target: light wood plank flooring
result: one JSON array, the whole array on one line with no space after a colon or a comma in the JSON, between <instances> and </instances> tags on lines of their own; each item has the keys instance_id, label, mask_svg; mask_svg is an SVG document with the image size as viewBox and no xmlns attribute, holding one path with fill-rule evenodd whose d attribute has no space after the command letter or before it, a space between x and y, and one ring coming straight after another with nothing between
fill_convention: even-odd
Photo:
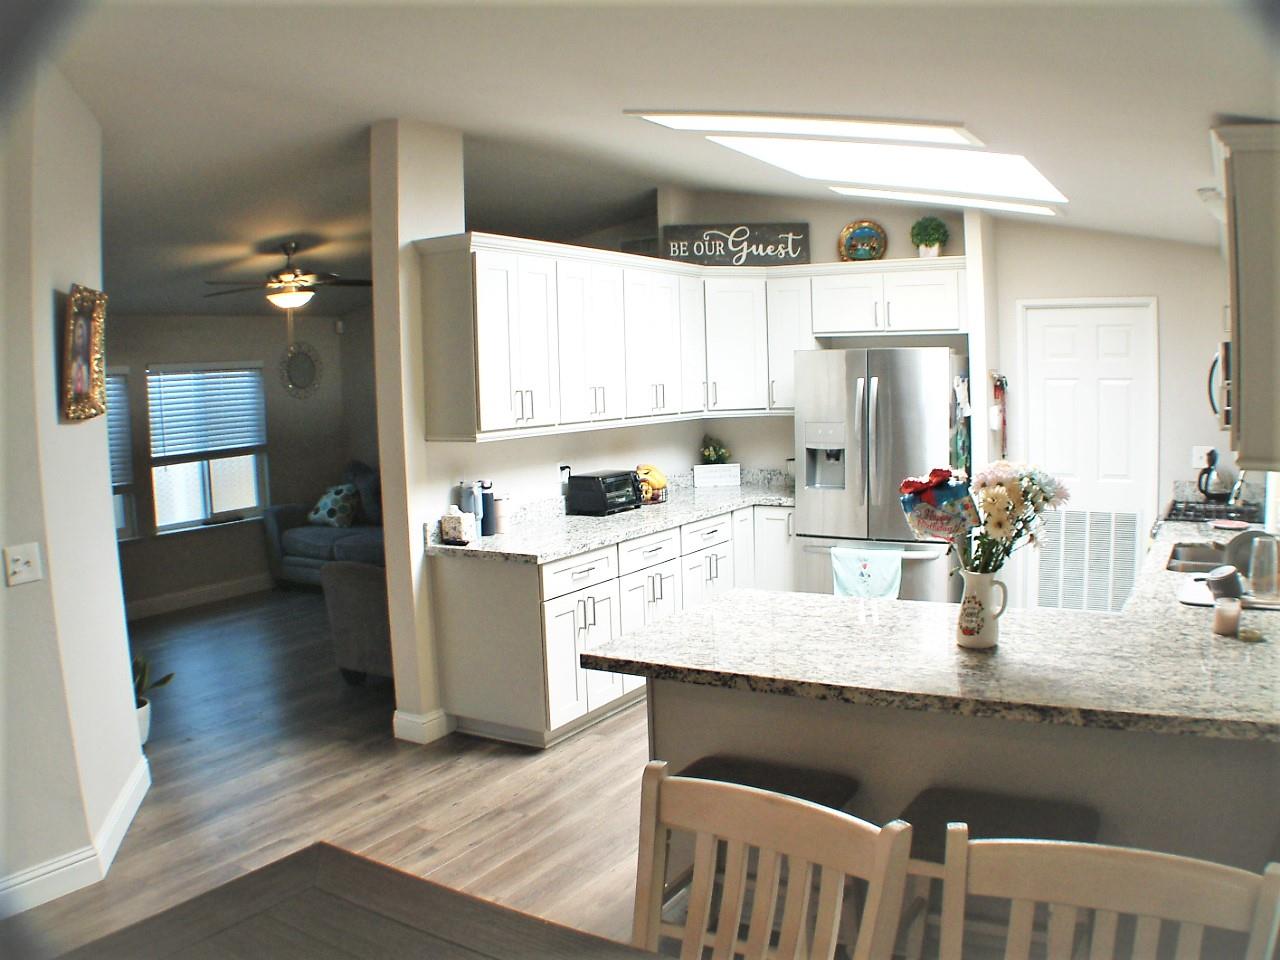
<instances>
[{"instance_id":1,"label":"light wood plank flooring","mask_svg":"<svg viewBox=\"0 0 1280 960\"><path fill-rule=\"evenodd\" d=\"M613 939L629 938L639 811L639 780L648 752L642 703L545 752L453 735L426 747L395 741L390 732L393 698L390 682L372 680L361 689L345 686L331 660L322 600L317 592L287 591L262 594L131 624L132 643L151 658L155 671L176 671L176 680L154 696L151 742L146 747L154 782L106 880L33 910L0 927L0 956L27 954L54 955L178 903L321 839L460 890Z\"/></svg>"}]
</instances>

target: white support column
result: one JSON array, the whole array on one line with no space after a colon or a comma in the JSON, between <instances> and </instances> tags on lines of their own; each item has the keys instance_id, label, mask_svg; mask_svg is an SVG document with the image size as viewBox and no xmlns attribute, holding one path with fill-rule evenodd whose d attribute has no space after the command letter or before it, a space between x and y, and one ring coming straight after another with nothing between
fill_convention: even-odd
<instances>
[{"instance_id":1,"label":"white support column","mask_svg":"<svg viewBox=\"0 0 1280 960\"><path fill-rule=\"evenodd\" d=\"M996 286L994 220L990 215L969 209L964 214L967 313L969 332L970 395L972 409L972 459L975 472L999 457L998 438L991 430L999 425L991 421L990 408L994 401L990 374L997 369L999 361L997 290Z\"/></svg>"},{"instance_id":2,"label":"white support column","mask_svg":"<svg viewBox=\"0 0 1280 960\"><path fill-rule=\"evenodd\" d=\"M393 731L398 738L426 744L448 733L452 725L441 707L422 525L441 509L426 498L426 472L424 349L417 255L411 245L414 240L464 232L463 156L461 132L409 120L382 120L372 126L370 162L375 362L389 613L397 702Z\"/></svg>"}]
</instances>

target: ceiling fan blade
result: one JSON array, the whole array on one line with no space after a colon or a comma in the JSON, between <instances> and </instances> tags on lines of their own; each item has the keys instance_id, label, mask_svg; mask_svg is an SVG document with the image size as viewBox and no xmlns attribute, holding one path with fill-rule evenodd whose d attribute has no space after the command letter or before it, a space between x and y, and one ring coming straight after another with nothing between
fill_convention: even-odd
<instances>
[{"instance_id":1,"label":"ceiling fan blade","mask_svg":"<svg viewBox=\"0 0 1280 960\"><path fill-rule=\"evenodd\" d=\"M323 280L317 281L317 285L334 286L369 287L372 286L372 281L367 279L343 278L335 277L330 280Z\"/></svg>"},{"instance_id":2,"label":"ceiling fan blade","mask_svg":"<svg viewBox=\"0 0 1280 960\"><path fill-rule=\"evenodd\" d=\"M205 298L213 297L246 292L257 292L261 293L263 289L261 286L246 286L233 289L211 292L204 295Z\"/></svg>"},{"instance_id":3,"label":"ceiling fan blade","mask_svg":"<svg viewBox=\"0 0 1280 960\"><path fill-rule=\"evenodd\" d=\"M211 285L244 285L250 281L231 281L209 280L205 280L204 283ZM259 287L263 286L261 283Z\"/></svg>"}]
</instances>

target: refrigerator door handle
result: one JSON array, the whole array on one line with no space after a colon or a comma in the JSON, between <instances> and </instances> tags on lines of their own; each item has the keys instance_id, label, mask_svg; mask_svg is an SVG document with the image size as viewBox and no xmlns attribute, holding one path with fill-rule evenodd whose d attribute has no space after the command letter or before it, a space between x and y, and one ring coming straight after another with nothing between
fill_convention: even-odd
<instances>
[{"instance_id":1,"label":"refrigerator door handle","mask_svg":"<svg viewBox=\"0 0 1280 960\"><path fill-rule=\"evenodd\" d=\"M866 382L865 378L860 377L856 379L853 425L854 433L852 451L856 457L858 469L854 482L858 491L859 505L866 505L867 485L863 467L864 461L861 452L866 432L865 428L866 418L864 399Z\"/></svg>"},{"instance_id":2,"label":"refrigerator door handle","mask_svg":"<svg viewBox=\"0 0 1280 960\"><path fill-rule=\"evenodd\" d=\"M878 456L877 448L878 444L878 406L879 378L872 376L869 381L869 393L867 434L869 486L872 505L878 502L877 497L879 483Z\"/></svg>"}]
</instances>

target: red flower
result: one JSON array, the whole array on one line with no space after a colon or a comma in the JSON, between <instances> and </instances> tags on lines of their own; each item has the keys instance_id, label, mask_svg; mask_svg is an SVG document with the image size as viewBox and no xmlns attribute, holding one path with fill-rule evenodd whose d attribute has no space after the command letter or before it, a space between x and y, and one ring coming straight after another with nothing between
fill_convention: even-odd
<instances>
[{"instance_id":1,"label":"red flower","mask_svg":"<svg viewBox=\"0 0 1280 960\"><path fill-rule=\"evenodd\" d=\"M927 478L905 478L900 485L900 493L905 495L910 494L920 494L924 492L947 484L952 479L952 473L949 469L941 468L934 468Z\"/></svg>"}]
</instances>

